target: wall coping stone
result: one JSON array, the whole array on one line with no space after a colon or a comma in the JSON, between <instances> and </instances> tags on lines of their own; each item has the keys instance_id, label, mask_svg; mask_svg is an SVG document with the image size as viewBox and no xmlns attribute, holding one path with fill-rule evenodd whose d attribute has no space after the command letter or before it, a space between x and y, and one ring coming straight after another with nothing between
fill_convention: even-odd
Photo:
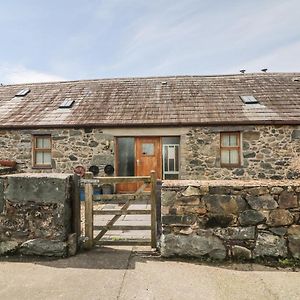
<instances>
[{"instance_id":1,"label":"wall coping stone","mask_svg":"<svg viewBox=\"0 0 300 300\"><path fill-rule=\"evenodd\" d=\"M241 187L260 187L265 186L269 187L280 186L289 186L298 187L300 184L300 179L288 180L275 180L262 179L258 180L163 180L162 187L170 188L171 187L182 187L180 188L191 186L197 187L206 186L227 186L232 187L236 186Z\"/></svg>"},{"instance_id":2,"label":"wall coping stone","mask_svg":"<svg viewBox=\"0 0 300 300\"><path fill-rule=\"evenodd\" d=\"M69 177L74 174L68 173L19 173L15 174L12 174L0 176L1 177L7 178L10 177L31 178L54 178L65 179Z\"/></svg>"}]
</instances>

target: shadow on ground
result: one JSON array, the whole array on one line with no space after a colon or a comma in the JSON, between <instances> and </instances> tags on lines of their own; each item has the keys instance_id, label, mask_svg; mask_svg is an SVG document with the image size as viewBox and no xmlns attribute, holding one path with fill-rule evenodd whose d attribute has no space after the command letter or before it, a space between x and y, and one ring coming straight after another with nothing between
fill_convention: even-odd
<instances>
[{"instance_id":1,"label":"shadow on ground","mask_svg":"<svg viewBox=\"0 0 300 300\"><path fill-rule=\"evenodd\" d=\"M229 261L221 262L187 258L162 258L158 252L151 251L146 247L124 247L117 247L113 248L107 247L97 247L89 251L82 251L75 256L66 258L51 258L35 257L13 256L1 257L0 261L13 262L31 263L55 268L96 269L114 269L118 270L127 269L135 269L136 263L146 263L150 261L162 263L167 262L200 265L213 268L217 268L240 271L269 271L300 272L300 267L288 266L284 267L274 262L261 263L261 264L250 262L235 262Z\"/></svg>"}]
</instances>

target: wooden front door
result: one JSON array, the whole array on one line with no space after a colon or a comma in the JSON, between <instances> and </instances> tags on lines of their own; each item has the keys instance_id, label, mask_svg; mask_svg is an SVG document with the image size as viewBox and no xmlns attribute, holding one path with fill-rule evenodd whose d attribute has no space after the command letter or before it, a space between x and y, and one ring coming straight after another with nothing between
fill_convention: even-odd
<instances>
[{"instance_id":1,"label":"wooden front door","mask_svg":"<svg viewBox=\"0 0 300 300\"><path fill-rule=\"evenodd\" d=\"M161 148L161 141L160 137L137 137L136 140L136 176L149 176L152 170L156 171L157 178L161 178L162 169Z\"/></svg>"},{"instance_id":2,"label":"wooden front door","mask_svg":"<svg viewBox=\"0 0 300 300\"><path fill-rule=\"evenodd\" d=\"M161 137L122 137L117 139L116 163L117 167L117 176L149 176L152 170L156 171L157 178L161 180L162 170L161 141ZM120 183L116 185L117 193L124 193L135 192L140 185L136 183Z\"/></svg>"}]
</instances>

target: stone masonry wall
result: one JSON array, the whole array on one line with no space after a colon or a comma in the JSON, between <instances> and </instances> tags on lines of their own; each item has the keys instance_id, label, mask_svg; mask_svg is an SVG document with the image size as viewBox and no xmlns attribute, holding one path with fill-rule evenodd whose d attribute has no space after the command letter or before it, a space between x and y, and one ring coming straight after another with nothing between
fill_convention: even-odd
<instances>
[{"instance_id":1,"label":"stone masonry wall","mask_svg":"<svg viewBox=\"0 0 300 300\"><path fill-rule=\"evenodd\" d=\"M181 166L181 179L207 179L211 180L216 179L287 179L300 178L300 126L222 126L217 127L192 127L187 134L181 137L181 155L182 159ZM236 131L241 132L242 160L242 166L238 168L220 168L220 132L225 132Z\"/></svg>"},{"instance_id":2,"label":"stone masonry wall","mask_svg":"<svg viewBox=\"0 0 300 300\"><path fill-rule=\"evenodd\" d=\"M102 174L105 165L110 164L114 165L114 149L113 136L104 134L100 129L52 129L50 130L26 130L0 131L0 158L5 159L16 160L18 171L25 172L63 172L72 173L75 166L82 165L87 168L92 165L98 165ZM51 134L52 140L52 169L32 169L32 134Z\"/></svg>"},{"instance_id":3,"label":"stone masonry wall","mask_svg":"<svg viewBox=\"0 0 300 300\"><path fill-rule=\"evenodd\" d=\"M187 127L180 136L180 179L287 179L300 178L300 126L216 126L212 127ZM103 175L104 166L108 164L114 164L114 135L106 134L100 128L88 128L84 129L60 129L38 130L22 130L0 131L0 158L18 161L18 171L25 172L72 172L75 166L82 165L87 168L92 165L97 165L100 169L100 175ZM241 132L242 148L242 165L238 168L221 168L220 163L220 132L237 131ZM52 134L52 170L46 169L32 169L32 134ZM159 131L164 135L164 130Z\"/></svg>"},{"instance_id":4,"label":"stone masonry wall","mask_svg":"<svg viewBox=\"0 0 300 300\"><path fill-rule=\"evenodd\" d=\"M4 255L17 252L22 254L29 255L63 256L67 255L70 243L71 221L71 175L57 174L25 174L8 175L0 178L0 255ZM73 248L76 241L73 241Z\"/></svg>"},{"instance_id":5,"label":"stone masonry wall","mask_svg":"<svg viewBox=\"0 0 300 300\"><path fill-rule=\"evenodd\" d=\"M215 259L225 259L230 257L240 259L250 259L260 257L292 257L300 260L300 180L288 181L260 180L260 181L168 181L163 184L162 191L162 226L161 251L163 256L177 256L209 257Z\"/></svg>"}]
</instances>

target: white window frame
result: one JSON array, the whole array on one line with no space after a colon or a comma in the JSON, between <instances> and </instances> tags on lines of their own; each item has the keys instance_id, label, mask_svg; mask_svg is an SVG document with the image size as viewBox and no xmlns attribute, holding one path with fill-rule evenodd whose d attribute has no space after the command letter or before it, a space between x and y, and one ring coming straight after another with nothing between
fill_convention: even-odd
<instances>
[{"instance_id":1,"label":"white window frame","mask_svg":"<svg viewBox=\"0 0 300 300\"><path fill-rule=\"evenodd\" d=\"M180 168L180 144L163 144L162 154L163 160L163 180L165 180L165 175L178 175L178 179L179 178ZM165 156L165 147L169 148L170 147L174 147L174 151L176 151L175 148L178 148L178 171L166 171L165 168L166 157ZM176 167L176 161L174 163L174 167ZM168 168L169 166L169 161L168 163ZM175 155L175 160L176 160L176 156Z\"/></svg>"}]
</instances>

